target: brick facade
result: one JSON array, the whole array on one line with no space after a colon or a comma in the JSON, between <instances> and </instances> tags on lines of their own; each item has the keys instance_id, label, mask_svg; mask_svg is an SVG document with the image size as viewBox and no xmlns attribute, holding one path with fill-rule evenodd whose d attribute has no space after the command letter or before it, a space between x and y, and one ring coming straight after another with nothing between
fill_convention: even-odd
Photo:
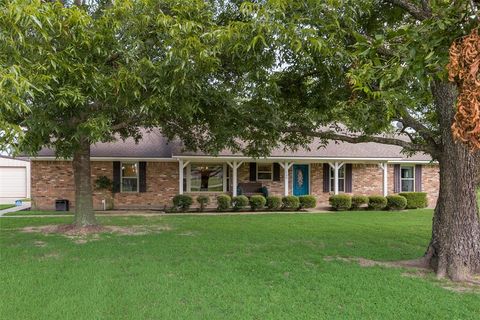
<instances>
[{"instance_id":1,"label":"brick facade","mask_svg":"<svg viewBox=\"0 0 480 320\"><path fill-rule=\"evenodd\" d=\"M114 209L142 208L163 209L165 205L170 205L172 197L178 193L178 162L147 162L147 192L141 193L116 193L94 190L94 209L103 209L102 199L106 199L113 198ZM73 172L71 162L61 161L32 161L32 204L34 209L43 210L50 210L54 209L54 203L56 199L69 199L72 209L75 205ZM91 167L92 171L92 184L94 184L98 176L106 176L110 179L113 179L113 162L92 161Z\"/></svg>"},{"instance_id":2,"label":"brick facade","mask_svg":"<svg viewBox=\"0 0 480 320\"><path fill-rule=\"evenodd\" d=\"M171 200L178 192L178 162L148 162L146 171L147 191L143 193L111 193L94 189L94 209L103 209L102 200L113 198L114 209L128 209L141 208L162 209L166 206L171 206ZM43 210L52 210L56 199L68 199L72 208L75 207L73 174L71 163L66 161L38 161L32 160L31 165L32 204L34 209ZM383 170L376 164L353 164L352 176L353 194L372 195L383 195ZM332 193L323 191L323 163L311 163L310 168L310 194L317 197L319 206L325 207L328 203L328 198ZM422 172L422 191L427 192L430 206L434 206L438 197L439 181L437 165L424 165ZM92 161L92 184L100 176L106 176L113 180L113 163L104 161ZM267 187L270 195L284 196L284 171L281 167L280 174L280 181L261 181ZM249 182L249 163L245 162L238 170L238 182ZM394 183L393 170L393 165L388 166L388 184L389 194L393 194ZM291 193L293 181L291 168L290 170L289 183L289 193ZM210 194L212 203L216 193ZM229 189L232 190L231 179ZM232 169L228 167L231 176ZM192 193L193 197L199 193Z\"/></svg>"}]
</instances>

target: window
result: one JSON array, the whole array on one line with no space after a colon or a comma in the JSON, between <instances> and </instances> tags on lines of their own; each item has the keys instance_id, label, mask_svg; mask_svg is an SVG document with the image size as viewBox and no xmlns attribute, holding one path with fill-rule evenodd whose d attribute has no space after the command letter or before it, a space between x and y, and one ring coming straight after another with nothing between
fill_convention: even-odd
<instances>
[{"instance_id":1,"label":"window","mask_svg":"<svg viewBox=\"0 0 480 320\"><path fill-rule=\"evenodd\" d=\"M191 164L190 169L189 180L190 192L224 192L224 166L221 164Z\"/></svg>"},{"instance_id":2,"label":"window","mask_svg":"<svg viewBox=\"0 0 480 320\"><path fill-rule=\"evenodd\" d=\"M401 173L400 177L401 185L401 191L404 192L413 192L414 190L415 181L414 174L414 166L401 166Z\"/></svg>"},{"instance_id":3,"label":"window","mask_svg":"<svg viewBox=\"0 0 480 320\"><path fill-rule=\"evenodd\" d=\"M273 174L273 165L271 164L267 164L257 163L257 180L259 181L263 181L272 180Z\"/></svg>"},{"instance_id":4,"label":"window","mask_svg":"<svg viewBox=\"0 0 480 320\"><path fill-rule=\"evenodd\" d=\"M338 173L338 191L341 192L345 192L345 165L343 165L339 168ZM335 174L334 170L331 166L330 169L330 192L334 192L335 188Z\"/></svg>"},{"instance_id":5,"label":"window","mask_svg":"<svg viewBox=\"0 0 480 320\"><path fill-rule=\"evenodd\" d=\"M226 169L226 190L224 191L229 192L230 192L231 186L230 188L231 178L230 175L231 177L230 169L228 166Z\"/></svg>"},{"instance_id":6,"label":"window","mask_svg":"<svg viewBox=\"0 0 480 320\"><path fill-rule=\"evenodd\" d=\"M138 178L138 163L136 162L123 162L121 168L121 192L138 192L138 185L139 187Z\"/></svg>"}]
</instances>

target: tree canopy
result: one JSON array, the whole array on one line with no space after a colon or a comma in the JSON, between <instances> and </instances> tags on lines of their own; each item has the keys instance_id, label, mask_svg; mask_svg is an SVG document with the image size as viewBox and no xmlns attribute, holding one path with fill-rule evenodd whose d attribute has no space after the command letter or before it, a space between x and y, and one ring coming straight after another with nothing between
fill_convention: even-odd
<instances>
[{"instance_id":1,"label":"tree canopy","mask_svg":"<svg viewBox=\"0 0 480 320\"><path fill-rule=\"evenodd\" d=\"M59 157L72 157L75 178L77 221L80 225L96 223L92 218L90 167L90 145L99 141L109 141L115 136L140 138L139 127L157 127L169 138L180 138L188 149L198 149L214 153L224 148L242 151L248 155L264 156L281 144L292 149L307 145L314 138L339 140L355 143L370 141L401 146L406 153L425 152L440 163L440 193L433 224L432 240L426 256L439 275L462 281L480 269L480 228L473 177L478 168L478 154L455 142L452 132L459 82L449 82L447 68L451 44L478 27L478 1L416 0L359 0L300 1L282 0L242 2L238 1L182 1L178 0L96 1L86 4L79 0L70 5L65 1L0 1L0 92L3 96L0 102L0 139L12 141L22 150L34 155L42 146L52 147Z\"/></svg>"}]
</instances>

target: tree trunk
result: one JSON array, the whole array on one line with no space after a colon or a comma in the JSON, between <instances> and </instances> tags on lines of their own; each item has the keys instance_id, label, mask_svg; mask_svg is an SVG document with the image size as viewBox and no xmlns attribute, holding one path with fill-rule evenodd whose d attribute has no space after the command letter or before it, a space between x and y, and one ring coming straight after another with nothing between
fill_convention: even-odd
<instances>
[{"instance_id":1,"label":"tree trunk","mask_svg":"<svg viewBox=\"0 0 480 320\"><path fill-rule=\"evenodd\" d=\"M480 272L480 226L477 206L475 173L476 173L479 159L478 154L473 154L461 143L454 140L451 130L454 113L454 105L457 93L454 84L436 81L432 86L432 91L440 125L441 147L438 157L440 168L440 187L439 196L433 220L432 237L426 256L430 260L430 264L435 270L438 277L442 278L447 276L455 281L461 281L468 280L473 273Z\"/></svg>"},{"instance_id":2,"label":"tree trunk","mask_svg":"<svg viewBox=\"0 0 480 320\"><path fill-rule=\"evenodd\" d=\"M75 187L75 225L78 227L88 226L97 224L93 208L93 200L91 178L90 155L90 142L86 139L81 139L79 148L74 153L72 164L73 168Z\"/></svg>"}]
</instances>

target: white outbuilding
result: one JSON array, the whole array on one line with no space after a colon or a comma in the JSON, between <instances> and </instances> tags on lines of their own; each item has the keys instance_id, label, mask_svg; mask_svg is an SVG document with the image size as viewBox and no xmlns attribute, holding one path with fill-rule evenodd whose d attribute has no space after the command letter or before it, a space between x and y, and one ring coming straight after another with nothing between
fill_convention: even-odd
<instances>
[{"instance_id":1,"label":"white outbuilding","mask_svg":"<svg viewBox=\"0 0 480 320\"><path fill-rule=\"evenodd\" d=\"M30 198L30 191L31 187L30 182L30 161L25 159L16 158L0 155L0 203L13 203L17 200L26 198Z\"/></svg>"}]
</instances>

